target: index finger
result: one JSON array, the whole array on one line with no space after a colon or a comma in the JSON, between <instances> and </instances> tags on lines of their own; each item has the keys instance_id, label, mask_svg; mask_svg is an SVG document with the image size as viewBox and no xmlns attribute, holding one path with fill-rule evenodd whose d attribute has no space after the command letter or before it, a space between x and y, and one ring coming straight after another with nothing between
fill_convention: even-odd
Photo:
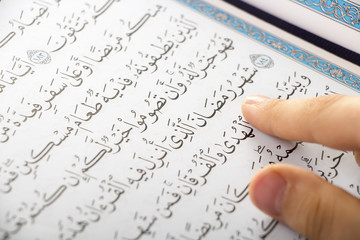
<instances>
[{"instance_id":1,"label":"index finger","mask_svg":"<svg viewBox=\"0 0 360 240\"><path fill-rule=\"evenodd\" d=\"M284 100L276 99L270 99L265 96L254 95L247 98L242 105L242 112L247 121L255 127L264 132L287 140L313 142L343 150L360 150L360 96L331 95L314 98Z\"/></svg>"}]
</instances>

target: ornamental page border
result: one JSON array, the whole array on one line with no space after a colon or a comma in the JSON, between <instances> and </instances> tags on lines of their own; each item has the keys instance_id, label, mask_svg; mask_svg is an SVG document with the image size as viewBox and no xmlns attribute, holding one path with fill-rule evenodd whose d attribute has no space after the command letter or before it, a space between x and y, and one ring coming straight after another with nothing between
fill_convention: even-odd
<instances>
[{"instance_id":1,"label":"ornamental page border","mask_svg":"<svg viewBox=\"0 0 360 240\"><path fill-rule=\"evenodd\" d=\"M357 91L360 92L360 77L348 71L304 50L265 31L227 13L201 0L175 0L182 3L204 15L205 15L229 27L251 39L255 40L259 43L271 48L271 49L288 57L297 62L305 65L316 71L321 73L332 79Z\"/></svg>"},{"instance_id":2,"label":"ornamental page border","mask_svg":"<svg viewBox=\"0 0 360 240\"><path fill-rule=\"evenodd\" d=\"M340 23L356 31L360 32L360 6L354 3L344 0L334 0L330 1L318 0L290 0L293 2L322 15L330 19Z\"/></svg>"}]
</instances>

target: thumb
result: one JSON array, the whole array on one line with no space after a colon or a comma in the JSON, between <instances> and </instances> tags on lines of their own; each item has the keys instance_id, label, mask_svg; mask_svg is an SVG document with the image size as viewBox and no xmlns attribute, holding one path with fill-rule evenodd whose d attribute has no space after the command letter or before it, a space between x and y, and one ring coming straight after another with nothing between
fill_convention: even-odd
<instances>
[{"instance_id":1,"label":"thumb","mask_svg":"<svg viewBox=\"0 0 360 240\"><path fill-rule=\"evenodd\" d=\"M254 204L263 211L303 235L311 239L327 240L336 239L360 239L360 201L343 190L330 184L318 176L301 168L282 164L276 164L264 168L255 175L250 185L250 197Z\"/></svg>"}]
</instances>

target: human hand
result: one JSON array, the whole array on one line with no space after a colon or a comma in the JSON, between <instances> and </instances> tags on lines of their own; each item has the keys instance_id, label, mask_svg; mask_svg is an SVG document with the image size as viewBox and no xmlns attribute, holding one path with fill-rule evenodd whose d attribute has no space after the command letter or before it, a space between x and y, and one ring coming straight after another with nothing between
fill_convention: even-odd
<instances>
[{"instance_id":1,"label":"human hand","mask_svg":"<svg viewBox=\"0 0 360 240\"><path fill-rule=\"evenodd\" d=\"M327 182L320 177L302 168L283 164L276 164L264 168L255 175L250 184L250 197L254 204L261 210L305 236L311 239L327 240L338 239L360 239L360 200L354 197L345 191ZM360 97L337 95L331 95L322 97L307 99L298 99L288 100L270 99L260 96L249 96L242 105L242 112L247 121L255 127L264 132L288 140L312 142L343 150L353 150L357 162L360 166Z\"/></svg>"}]
</instances>

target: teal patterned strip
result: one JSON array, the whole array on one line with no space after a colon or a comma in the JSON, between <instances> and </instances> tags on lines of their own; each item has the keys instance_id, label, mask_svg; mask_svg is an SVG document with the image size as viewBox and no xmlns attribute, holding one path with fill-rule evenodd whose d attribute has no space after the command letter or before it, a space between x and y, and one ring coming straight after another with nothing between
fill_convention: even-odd
<instances>
[{"instance_id":1,"label":"teal patterned strip","mask_svg":"<svg viewBox=\"0 0 360 240\"><path fill-rule=\"evenodd\" d=\"M292 0L315 11L331 19L339 22L355 30L360 32L360 6L354 4L350 2L341 0Z\"/></svg>"},{"instance_id":2,"label":"teal patterned strip","mask_svg":"<svg viewBox=\"0 0 360 240\"><path fill-rule=\"evenodd\" d=\"M201 0L175 0L183 3L197 11L223 24L256 41L264 45L273 49L273 50L289 57L295 61L306 65L314 70L323 74L355 90L360 91L360 77L331 63L283 40L260 29L219 9Z\"/></svg>"}]
</instances>

